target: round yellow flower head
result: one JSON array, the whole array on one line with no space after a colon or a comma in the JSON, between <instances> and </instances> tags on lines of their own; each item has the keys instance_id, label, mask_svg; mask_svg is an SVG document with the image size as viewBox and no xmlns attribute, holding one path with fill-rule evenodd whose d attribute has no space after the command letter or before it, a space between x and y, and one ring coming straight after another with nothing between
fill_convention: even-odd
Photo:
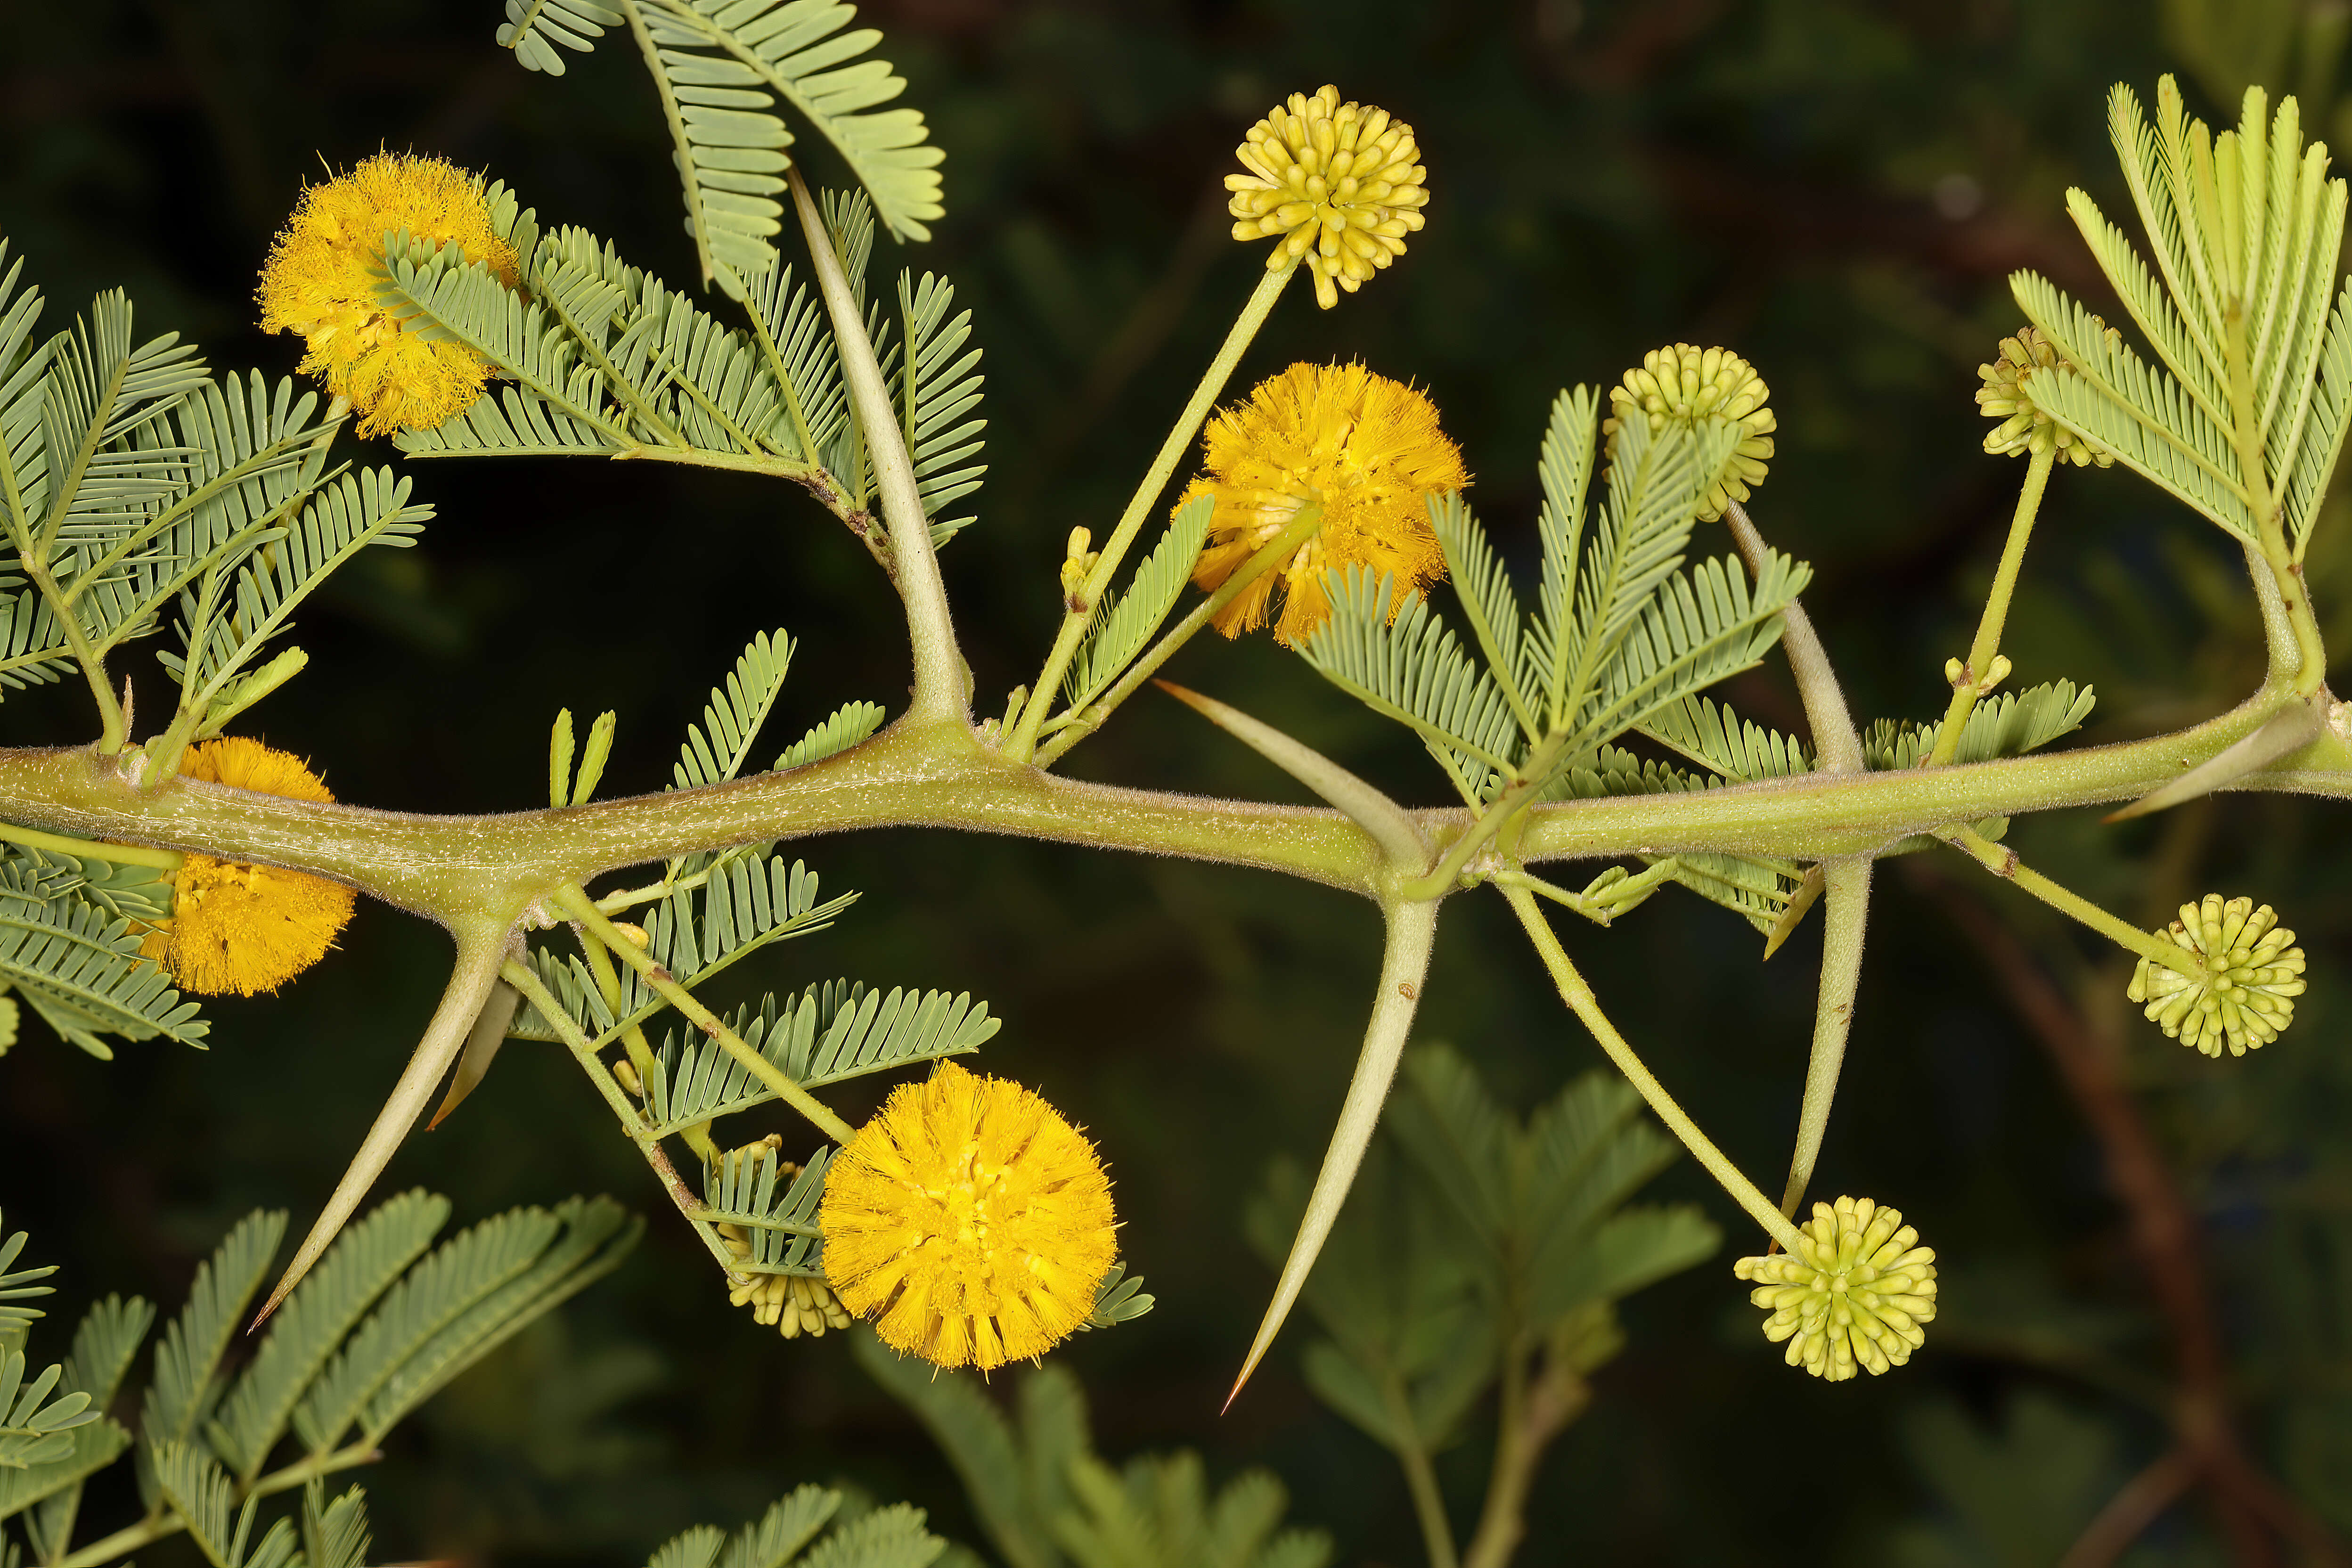
<instances>
[{"instance_id":1,"label":"round yellow flower head","mask_svg":"<svg viewBox=\"0 0 2352 1568\"><path fill-rule=\"evenodd\" d=\"M2198 903L2180 906L2179 917L2159 934L2195 956L2208 971L2204 982L2140 958L2126 994L2132 1002L2145 1004L2145 1017L2158 1023L2166 1036L2218 1058L2225 1044L2234 1057L2276 1039L2292 1022L2293 998L2305 993L2305 954L2268 905L2256 908L2249 897L2224 900L2217 894L2208 894Z\"/></svg>"},{"instance_id":2,"label":"round yellow flower head","mask_svg":"<svg viewBox=\"0 0 2352 1568\"><path fill-rule=\"evenodd\" d=\"M1221 412L1205 432L1205 475L1186 489L1178 508L1205 493L1216 499L1210 535L1192 578L1197 585L1213 591L1311 502L1322 508L1323 525L1285 563L1258 578L1213 617L1229 638L1265 623L1277 582L1285 595L1275 636L1285 646L1296 647L1328 618L1331 605L1322 580L1326 569L1361 565L1392 576L1400 592L1391 601L1391 614L1402 603L1402 590L1417 591L1444 574L1444 555L1427 517L1427 498L1470 483L1457 447L1441 433L1436 408L1418 391L1355 364L1298 364L1259 384L1247 402Z\"/></svg>"},{"instance_id":3,"label":"round yellow flower head","mask_svg":"<svg viewBox=\"0 0 2352 1568\"><path fill-rule=\"evenodd\" d=\"M182 989L201 994L249 994L274 990L322 958L353 912L355 895L347 886L306 873L228 861L190 852L175 875L173 915L149 928L141 952L165 970ZM287 798L324 803L334 799L324 784L300 760L249 738L233 736L189 747L180 770L184 776Z\"/></svg>"},{"instance_id":4,"label":"round yellow flower head","mask_svg":"<svg viewBox=\"0 0 2352 1568\"><path fill-rule=\"evenodd\" d=\"M1340 102L1337 87L1327 85L1314 95L1296 94L1249 130L1236 155L1248 173L1225 176L1236 240L1278 239L1266 263L1271 271L1303 259L1314 277L1318 303L1327 310L1338 302L1334 285L1351 291L1405 250L1404 235L1422 229L1428 194L1411 127L1376 108Z\"/></svg>"},{"instance_id":5,"label":"round yellow flower head","mask_svg":"<svg viewBox=\"0 0 2352 1568\"><path fill-rule=\"evenodd\" d=\"M2053 342L2031 324L2002 342L1993 362L1979 367L1982 384L1975 397L1985 416L2002 421L1983 439L1984 449L1990 455L2033 454L2054 449L2058 459L2080 467L2112 467L2115 456L2104 448L2095 447L2035 406L2029 381L2041 374L2072 374ZM2120 338L2115 329L2106 329L2111 338Z\"/></svg>"},{"instance_id":6,"label":"round yellow flower head","mask_svg":"<svg viewBox=\"0 0 2352 1568\"><path fill-rule=\"evenodd\" d=\"M986 1371L1013 1360L1034 1359L1087 1322L1115 1256L1116 1228L1109 1184L1092 1144L1040 1097L1017 1083L976 1075L945 1061L925 1083L901 1085L834 1162L819 1213L827 1279L849 1311L872 1318L884 1342L949 1369L970 1364Z\"/></svg>"},{"instance_id":7,"label":"round yellow flower head","mask_svg":"<svg viewBox=\"0 0 2352 1568\"><path fill-rule=\"evenodd\" d=\"M1871 1199L1840 1196L1833 1205L1816 1203L1799 1253L1742 1258L1734 1266L1737 1278L1759 1282L1751 1302L1770 1311L1763 1331L1772 1342L1787 1342L1786 1363L1832 1382L1853 1378L1859 1366L1877 1374L1904 1363L1924 1342L1923 1325L1936 1315L1937 1283L1933 1250L1916 1246L1916 1234L1895 1209L1877 1206Z\"/></svg>"},{"instance_id":8,"label":"round yellow flower head","mask_svg":"<svg viewBox=\"0 0 2352 1568\"><path fill-rule=\"evenodd\" d=\"M509 289L517 284L518 258L511 246L495 233L482 179L439 159L383 153L361 161L350 173L305 188L299 205L273 244L260 284L261 325L266 331L299 332L309 346L300 366L361 413L360 435L435 427L470 405L484 389L489 368L471 351L455 341L429 342L381 306L374 287L387 233L403 229L420 240L459 246L467 260L488 265Z\"/></svg>"},{"instance_id":9,"label":"round yellow flower head","mask_svg":"<svg viewBox=\"0 0 2352 1568\"><path fill-rule=\"evenodd\" d=\"M1749 362L1727 350L1680 343L1650 352L1610 393L1612 413L1601 426L1613 459L1616 431L1638 412L1654 435L1672 423L1692 427L1706 420L1723 420L1738 426L1741 435L1723 470L1707 489L1695 515L1703 521L1720 519L1730 501L1748 500L1752 486L1761 482L1776 448L1770 434L1777 429L1777 418L1768 405L1769 390Z\"/></svg>"}]
</instances>

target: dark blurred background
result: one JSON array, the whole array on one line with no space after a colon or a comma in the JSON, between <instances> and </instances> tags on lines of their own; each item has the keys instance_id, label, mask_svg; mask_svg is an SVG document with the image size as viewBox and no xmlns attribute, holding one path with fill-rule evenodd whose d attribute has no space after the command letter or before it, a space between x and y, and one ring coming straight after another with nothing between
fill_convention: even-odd
<instances>
[{"instance_id":1,"label":"dark blurred background","mask_svg":"<svg viewBox=\"0 0 2352 1568\"><path fill-rule=\"evenodd\" d=\"M1477 478L1474 499L1506 552L1532 563L1535 450L1550 396L1676 339L1735 346L1769 380L1781 432L1759 525L1818 571L1809 603L1864 716L1938 711L1943 659L1964 647L2022 466L1980 453L1975 368L2020 321L2005 278L2031 267L2103 307L2108 298L2062 212L2070 183L2127 207L2105 138L2105 89L2184 69L2192 103L2226 120L2249 73L2333 100L2333 62L2291 37L2315 7L2273 4L2286 43L2158 0L1573 0L1335 5L1305 0L880 0L866 8L945 150L948 215L932 243L877 257L952 275L988 357L991 476L945 567L987 713L1031 675L1055 620L1055 570L1073 523L1105 527L1255 279L1262 248L1228 240L1220 184L1241 131L1282 95L1329 81L1412 122L1430 166L1430 224L1398 266L1330 313L1286 300L1234 384L1302 357L1353 356L1429 389ZM1521 1563L2046 1563L2166 1444L2189 1298L2151 1289L2148 1258L2189 1268L2248 1446L2307 1512L2352 1531L2352 1186L2343 1003L2352 860L2340 806L2237 796L2112 829L2088 812L2018 824L2011 842L2054 873L2147 923L2207 889L2274 902L2301 934L2315 975L2292 1035L2246 1061L2206 1062L2128 1014L2123 967L1954 856L1885 867L1845 1088L1816 1186L1899 1205L1942 1256L1947 1313L1909 1370L1835 1387L1782 1367L1727 1267L1751 1243L1734 1208L1685 1162L1653 1191L1702 1201L1733 1237L1722 1257L1628 1303L1630 1346L1545 1469ZM1270 1464L1348 1563L1420 1561L1388 1457L1306 1394L1289 1342L1225 1417L1216 1408L1271 1284L1237 1223L1272 1154L1319 1152L1369 1005L1377 922L1366 906L1260 875L992 841L895 833L806 846L829 887L868 889L838 929L777 951L740 993L835 975L977 992L1007 1021L985 1061L1043 1089L1101 1141L1156 1313L1057 1352L1086 1379L1104 1452L1195 1445L1216 1474ZM144 330L179 329L219 366L291 370L299 345L252 328L254 273L304 179L383 147L436 153L507 180L547 220L583 223L680 283L693 264L652 89L624 36L549 79L493 46L493 0L90 0L10 8L0 77L0 222L63 318L96 288L127 286ZM684 729L751 633L782 626L803 640L770 744L854 698L903 700L903 631L872 563L815 507L775 488L656 466L409 464L440 516L415 552L378 552L341 575L299 628L312 665L253 727L320 764L343 800L466 813L535 805L554 710L621 714L608 793L660 788ZM945 1464L832 1338L785 1344L738 1310L568 1061L520 1043L460 1115L401 1154L385 1183L449 1191L461 1215L604 1190L653 1215L651 1237L625 1269L434 1403L369 1475L381 1554L541 1563L633 1561L685 1523L737 1518L800 1479L845 1478L977 1539ZM78 1303L111 1289L177 1303L198 1257L247 1207L287 1206L306 1226L394 1077L441 982L440 933L364 907L337 953L278 998L215 1004L213 1050L133 1046L102 1065L28 1029L0 1067L0 1197ZM2260 675L2244 574L2216 532L2127 474L2060 472L2008 640L2021 685L2064 676L2097 687L2093 741L2167 729L2235 701ZM1747 925L1673 889L1614 930L1564 933L1623 1028L1744 1167L1770 1187L1784 1165L1801 1080L1817 934L1763 966ZM1423 1017L1523 1108L1599 1060L1492 900L1449 904ZM1261 639L1189 651L1181 671L1420 802L1445 793L1418 748ZM1289 799L1297 789L1186 711L1141 699L1068 764L1081 776ZM2150 1254L2112 1192L2118 1151L2138 1135L2196 1223L2183 1247ZM5 737L47 744L87 733L86 695L67 686L7 696ZM2193 1497L2128 1562L2220 1562L2227 1533ZM1732 687L1750 717L1802 728L1778 668ZM1440 1462L1463 1519L1484 1480L1483 1434Z\"/></svg>"}]
</instances>

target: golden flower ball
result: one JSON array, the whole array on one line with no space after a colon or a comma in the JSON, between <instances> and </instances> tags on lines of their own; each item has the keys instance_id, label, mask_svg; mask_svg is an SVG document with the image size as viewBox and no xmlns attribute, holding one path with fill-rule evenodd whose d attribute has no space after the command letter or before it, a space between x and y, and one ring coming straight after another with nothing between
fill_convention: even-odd
<instances>
[{"instance_id":1,"label":"golden flower ball","mask_svg":"<svg viewBox=\"0 0 2352 1568\"><path fill-rule=\"evenodd\" d=\"M1440 430L1437 411L1424 395L1361 366L1299 363L1259 384L1247 402L1222 412L1205 432L1205 475L1184 490L1177 508L1204 494L1215 497L1209 539L1192 576L1197 585L1213 591L1311 503L1321 508L1321 529L1278 566L1257 578L1215 615L1214 623L1230 638L1267 622L1278 585L1283 598L1275 635L1285 646L1297 647L1328 620L1332 607L1324 582L1325 571L1360 565L1391 576L1401 593L1390 602L1393 615L1404 591L1418 591L1444 574L1444 555L1426 512L1430 497L1469 485L1458 448Z\"/></svg>"},{"instance_id":2,"label":"golden flower ball","mask_svg":"<svg viewBox=\"0 0 2352 1568\"><path fill-rule=\"evenodd\" d=\"M1017 1083L977 1075L944 1061L924 1083L901 1085L835 1159L828 1173L819 1215L826 1277L847 1310L871 1319L884 1342L947 1368L972 1365L986 1371L1015 1360L1034 1359L1087 1322L1115 1256L1116 1226L1108 1180L1091 1143L1042 1098Z\"/></svg>"},{"instance_id":3,"label":"golden flower ball","mask_svg":"<svg viewBox=\"0 0 2352 1568\"><path fill-rule=\"evenodd\" d=\"M182 989L200 994L252 994L274 990L322 958L354 911L355 894L341 883L302 872L229 861L190 852L173 878L173 914L148 928L142 953L163 967ZM299 759L245 736L205 742L187 749L180 770L182 776L293 799L326 803L334 799L320 779Z\"/></svg>"},{"instance_id":4,"label":"golden flower ball","mask_svg":"<svg viewBox=\"0 0 2352 1568\"><path fill-rule=\"evenodd\" d=\"M1916 1232L1902 1223L1900 1211L1843 1195L1833 1204L1816 1203L1797 1253L1740 1258L1735 1266L1736 1276L1759 1284L1750 1300L1769 1311L1763 1331L1773 1343L1787 1342L1786 1363L1828 1381L1847 1380L1864 1368L1876 1375L1903 1363L1925 1342L1923 1325L1936 1317L1936 1273L1933 1250L1916 1245Z\"/></svg>"},{"instance_id":5,"label":"golden flower ball","mask_svg":"<svg viewBox=\"0 0 2352 1568\"><path fill-rule=\"evenodd\" d=\"M2181 905L2179 917L2159 934L2197 958L2207 974L2201 981L2141 957L2126 993L2166 1034L2210 1057L2219 1057L2225 1047L2235 1057L2276 1039L2292 1022L2294 997L2305 992L2305 956L2268 904L2256 908L2248 897L2226 900L2209 893L2198 903Z\"/></svg>"},{"instance_id":6,"label":"golden flower ball","mask_svg":"<svg viewBox=\"0 0 2352 1568\"><path fill-rule=\"evenodd\" d=\"M1251 128L1235 153L1247 173L1226 176L1235 240L1277 239L1266 263L1271 271L1303 261L1313 276L1318 305L1328 310L1337 303L1337 288L1353 291L1405 250L1404 235L1422 229L1428 194L1411 127L1378 109L1340 101L1337 88L1327 84L1313 95L1295 94Z\"/></svg>"},{"instance_id":7,"label":"golden flower ball","mask_svg":"<svg viewBox=\"0 0 2352 1568\"><path fill-rule=\"evenodd\" d=\"M1737 426L1740 436L1722 470L1708 485L1694 515L1702 521L1721 519L1730 501L1746 501L1766 475L1768 460L1774 455L1777 417L1768 405L1769 389L1749 362L1727 350L1680 343L1652 351L1610 393L1612 413L1601 426L1613 459L1616 431L1638 414L1654 435L1673 424L1690 429L1706 421L1722 420Z\"/></svg>"},{"instance_id":8,"label":"golden flower ball","mask_svg":"<svg viewBox=\"0 0 2352 1568\"><path fill-rule=\"evenodd\" d=\"M275 241L262 274L259 296L263 329L300 333L309 347L300 367L360 412L362 437L436 426L466 409L482 394L490 368L462 342L431 340L381 304L375 290L387 233L404 230L419 240L459 246L467 261L488 265L509 289L518 282L518 258L512 247L495 232L482 179L437 158L381 153L361 161L351 172L305 188L299 206Z\"/></svg>"}]
</instances>

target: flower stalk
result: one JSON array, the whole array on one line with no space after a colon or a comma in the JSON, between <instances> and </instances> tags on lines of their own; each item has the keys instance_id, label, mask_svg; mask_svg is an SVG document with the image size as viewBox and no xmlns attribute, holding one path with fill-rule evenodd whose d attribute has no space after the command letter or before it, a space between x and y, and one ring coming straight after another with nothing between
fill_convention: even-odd
<instances>
[{"instance_id":1,"label":"flower stalk","mask_svg":"<svg viewBox=\"0 0 2352 1568\"><path fill-rule=\"evenodd\" d=\"M575 883L556 889L551 900L559 910L585 928L638 973L647 985L706 1034L715 1039L750 1072L837 1144L846 1144L856 1131L728 1026L647 953L629 940Z\"/></svg>"},{"instance_id":2,"label":"flower stalk","mask_svg":"<svg viewBox=\"0 0 2352 1568\"><path fill-rule=\"evenodd\" d=\"M1594 993L1572 963L1533 897L1524 888L1504 887L1498 889L1524 927L1564 1001L1657 1116L1727 1192L1769 1236L1793 1253L1802 1241L1797 1226L1715 1145L1679 1105L1601 1009Z\"/></svg>"},{"instance_id":3,"label":"flower stalk","mask_svg":"<svg viewBox=\"0 0 2352 1568\"><path fill-rule=\"evenodd\" d=\"M1034 764L1040 769L1048 768L1076 744L1098 730L1111 713L1259 578L1281 566L1299 547L1315 536L1322 522L1321 509L1311 504L1303 508L1290 524L1267 542L1214 592L1202 600L1129 668L1120 679L1080 713L1063 716L1053 737L1034 753Z\"/></svg>"},{"instance_id":4,"label":"flower stalk","mask_svg":"<svg viewBox=\"0 0 2352 1568\"><path fill-rule=\"evenodd\" d=\"M2157 965L2201 984L2207 977L2194 953L2119 918L2022 863L2014 850L1986 838L1973 828L1962 824L1935 835L1976 860L1980 866L2113 942Z\"/></svg>"},{"instance_id":5,"label":"flower stalk","mask_svg":"<svg viewBox=\"0 0 2352 1568\"><path fill-rule=\"evenodd\" d=\"M1006 738L1003 754L1014 762L1029 760L1055 697L1116 572L1235 368L1297 268L1296 263L1264 273L1160 447L1087 576L1066 603L1065 616L1021 714Z\"/></svg>"},{"instance_id":6,"label":"flower stalk","mask_svg":"<svg viewBox=\"0 0 2352 1568\"><path fill-rule=\"evenodd\" d=\"M1933 750L1924 764L1932 768L1948 764L1956 754L1961 734L1976 704L1991 690L2006 618L2028 544L2057 454L2057 447L2046 447L2032 454L1997 571L1966 660L1952 679L1952 694Z\"/></svg>"}]
</instances>

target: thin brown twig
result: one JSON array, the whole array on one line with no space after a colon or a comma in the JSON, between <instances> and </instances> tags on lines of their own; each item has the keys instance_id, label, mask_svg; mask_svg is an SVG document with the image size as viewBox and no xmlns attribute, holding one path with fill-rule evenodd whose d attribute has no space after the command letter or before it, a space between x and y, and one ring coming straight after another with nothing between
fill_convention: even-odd
<instances>
[{"instance_id":1,"label":"thin brown twig","mask_svg":"<svg viewBox=\"0 0 2352 1568\"><path fill-rule=\"evenodd\" d=\"M2186 1449L2175 1447L2143 1469L2109 1500L2059 1563L2059 1568L2106 1568L2198 1479L2199 1463Z\"/></svg>"}]
</instances>

